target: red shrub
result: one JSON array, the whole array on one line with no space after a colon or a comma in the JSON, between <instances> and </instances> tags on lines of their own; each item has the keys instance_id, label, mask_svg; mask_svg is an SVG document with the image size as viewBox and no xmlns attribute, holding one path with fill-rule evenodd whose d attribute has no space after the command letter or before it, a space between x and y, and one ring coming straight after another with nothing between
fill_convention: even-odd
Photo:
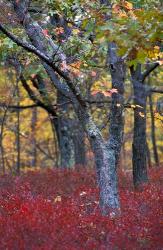
<instances>
[{"instance_id":1,"label":"red shrub","mask_svg":"<svg viewBox=\"0 0 163 250\"><path fill-rule=\"evenodd\" d=\"M142 191L134 191L131 182L131 177L122 172L119 174L120 184L119 182L121 202L122 207L120 216L116 219L113 213L107 218L100 215L98 200L98 190L96 187L95 177L93 171L65 171L49 170L42 172L30 172L19 177L14 177L7 175L0 178L0 249L12 249L47 250L51 249L60 250L92 250L137 249L152 249L159 250L163 249L163 224L161 220L163 200L163 192L161 188L161 176L163 173L163 169L152 169L150 173L151 183L142 187Z\"/></svg>"}]
</instances>

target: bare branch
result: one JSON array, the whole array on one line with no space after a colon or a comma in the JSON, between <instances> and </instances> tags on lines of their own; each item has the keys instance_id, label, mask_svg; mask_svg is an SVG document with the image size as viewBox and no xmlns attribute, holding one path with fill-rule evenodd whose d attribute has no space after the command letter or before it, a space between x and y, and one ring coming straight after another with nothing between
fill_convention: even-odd
<instances>
[{"instance_id":1,"label":"bare branch","mask_svg":"<svg viewBox=\"0 0 163 250\"><path fill-rule=\"evenodd\" d=\"M141 79L143 83L146 78L147 77L148 77L150 73L156 69L160 64L157 62L154 63L148 67L144 73L142 74Z\"/></svg>"},{"instance_id":2,"label":"bare branch","mask_svg":"<svg viewBox=\"0 0 163 250\"><path fill-rule=\"evenodd\" d=\"M158 89L154 87L150 89L150 92L155 93L163 94L163 89Z\"/></svg>"},{"instance_id":3,"label":"bare branch","mask_svg":"<svg viewBox=\"0 0 163 250\"><path fill-rule=\"evenodd\" d=\"M4 103L0 103L0 107L11 109L18 109L16 110L20 109L20 110L32 108L37 107L39 106L37 104L27 105L22 106L12 105L8 105Z\"/></svg>"}]
</instances>

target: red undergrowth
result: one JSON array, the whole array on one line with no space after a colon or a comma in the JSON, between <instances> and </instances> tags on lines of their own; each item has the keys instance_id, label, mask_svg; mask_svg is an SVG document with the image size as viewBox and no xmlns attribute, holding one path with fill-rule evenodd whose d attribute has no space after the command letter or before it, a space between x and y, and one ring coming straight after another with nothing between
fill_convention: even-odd
<instances>
[{"instance_id":1,"label":"red undergrowth","mask_svg":"<svg viewBox=\"0 0 163 250\"><path fill-rule=\"evenodd\" d=\"M19 177L13 177L9 175L0 177L0 249L41 250L102 250L140 250L152 249L159 250L163 249L163 221L160 220L163 218L163 193L161 186L163 179L163 168L150 169L150 183L145 185L138 191L134 191L132 186L131 175L121 171L119 174L119 190L121 202L121 213L118 218L111 214L107 218L100 215L98 200L98 192L93 171L88 171L84 170L78 171L49 170L40 172L29 172Z\"/></svg>"}]
</instances>

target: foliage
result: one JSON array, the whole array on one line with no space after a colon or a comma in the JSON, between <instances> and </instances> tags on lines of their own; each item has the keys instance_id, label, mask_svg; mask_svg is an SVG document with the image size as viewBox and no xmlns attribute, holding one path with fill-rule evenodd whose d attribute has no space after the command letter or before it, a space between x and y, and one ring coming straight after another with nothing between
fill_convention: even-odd
<instances>
[{"instance_id":1,"label":"foliage","mask_svg":"<svg viewBox=\"0 0 163 250\"><path fill-rule=\"evenodd\" d=\"M134 191L132 186L130 173L120 172L120 193L122 206L122 210L120 216L116 218L112 212L109 218L103 217L99 214L98 196L98 192L95 181L95 176L93 172L88 170L80 171L64 171L48 170L44 172L30 172L18 177L13 177L9 175L1 176L0 181L1 188L0 193L0 249L61 249L65 250L74 249L88 249L86 250L98 249L103 250L108 249L154 249L161 250L163 243L162 235L163 229L161 222L163 195L161 187L163 172L163 168L150 170L151 183L145 186L140 190Z\"/></svg>"}]
</instances>

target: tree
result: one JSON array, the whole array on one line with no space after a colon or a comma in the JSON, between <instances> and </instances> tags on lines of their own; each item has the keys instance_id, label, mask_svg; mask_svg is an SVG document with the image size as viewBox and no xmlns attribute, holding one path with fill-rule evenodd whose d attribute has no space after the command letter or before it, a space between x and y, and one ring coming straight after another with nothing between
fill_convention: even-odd
<instances>
[{"instance_id":1,"label":"tree","mask_svg":"<svg viewBox=\"0 0 163 250\"><path fill-rule=\"evenodd\" d=\"M70 74L70 71L66 69L62 70L53 61L50 56L48 52L47 40L41 28L37 23L33 21L29 14L30 13L26 14L27 9L29 2L27 1L13 1L13 7L16 14L23 26L27 34L34 46L33 46L28 43L23 43L18 39L16 38L1 25L0 27L3 32L16 43L21 46L27 50L36 54L43 62L44 67L46 70L56 88L64 95L70 99L72 103L79 120L86 132L92 146L95 155L97 172L100 170L99 179L101 205L103 213L107 213L109 208L115 209L119 207L116 182L115 160L114 149L110 147L110 151L108 148L103 138L101 133L94 123L91 116L87 103L83 99L80 93L75 86ZM58 48L51 40L48 41L53 43L50 46L54 54ZM65 83L62 83L59 78L58 75L64 79ZM62 64L65 63L62 57ZM65 55L61 54L64 58L65 61Z\"/></svg>"},{"instance_id":2,"label":"tree","mask_svg":"<svg viewBox=\"0 0 163 250\"><path fill-rule=\"evenodd\" d=\"M130 2L126 1L117 1L119 2L113 5L113 15L110 21L104 24L100 29L108 35L110 39L116 43L118 47L118 52L127 63L131 73L131 82L133 86L134 96L133 98L134 102L134 125L133 148L133 177L135 186L136 186L148 180L146 159L147 155L146 134L146 100L149 90L146 88L145 83L146 78L150 75L153 70L162 64L161 53L160 49L161 29L160 22L161 18L160 3L159 1L150 1L150 7L141 1L137 4L134 0ZM143 69L149 64L150 65L147 70ZM101 37L101 32L99 32L99 37ZM158 25L156 26L156 19ZM151 27L148 30L147 27Z\"/></svg>"},{"instance_id":3,"label":"tree","mask_svg":"<svg viewBox=\"0 0 163 250\"><path fill-rule=\"evenodd\" d=\"M152 66L152 67L143 73L141 71L141 65L138 65L135 71L132 67L131 69L131 73L132 81L134 92L134 103L135 107L134 112L134 126L133 147L133 178L135 187L139 186L140 184L145 182L148 180L147 171L147 149L146 128L146 104L147 100L148 92L144 83L144 82L146 78L150 73L153 70L160 64L157 63L153 65Z\"/></svg>"}]
</instances>

